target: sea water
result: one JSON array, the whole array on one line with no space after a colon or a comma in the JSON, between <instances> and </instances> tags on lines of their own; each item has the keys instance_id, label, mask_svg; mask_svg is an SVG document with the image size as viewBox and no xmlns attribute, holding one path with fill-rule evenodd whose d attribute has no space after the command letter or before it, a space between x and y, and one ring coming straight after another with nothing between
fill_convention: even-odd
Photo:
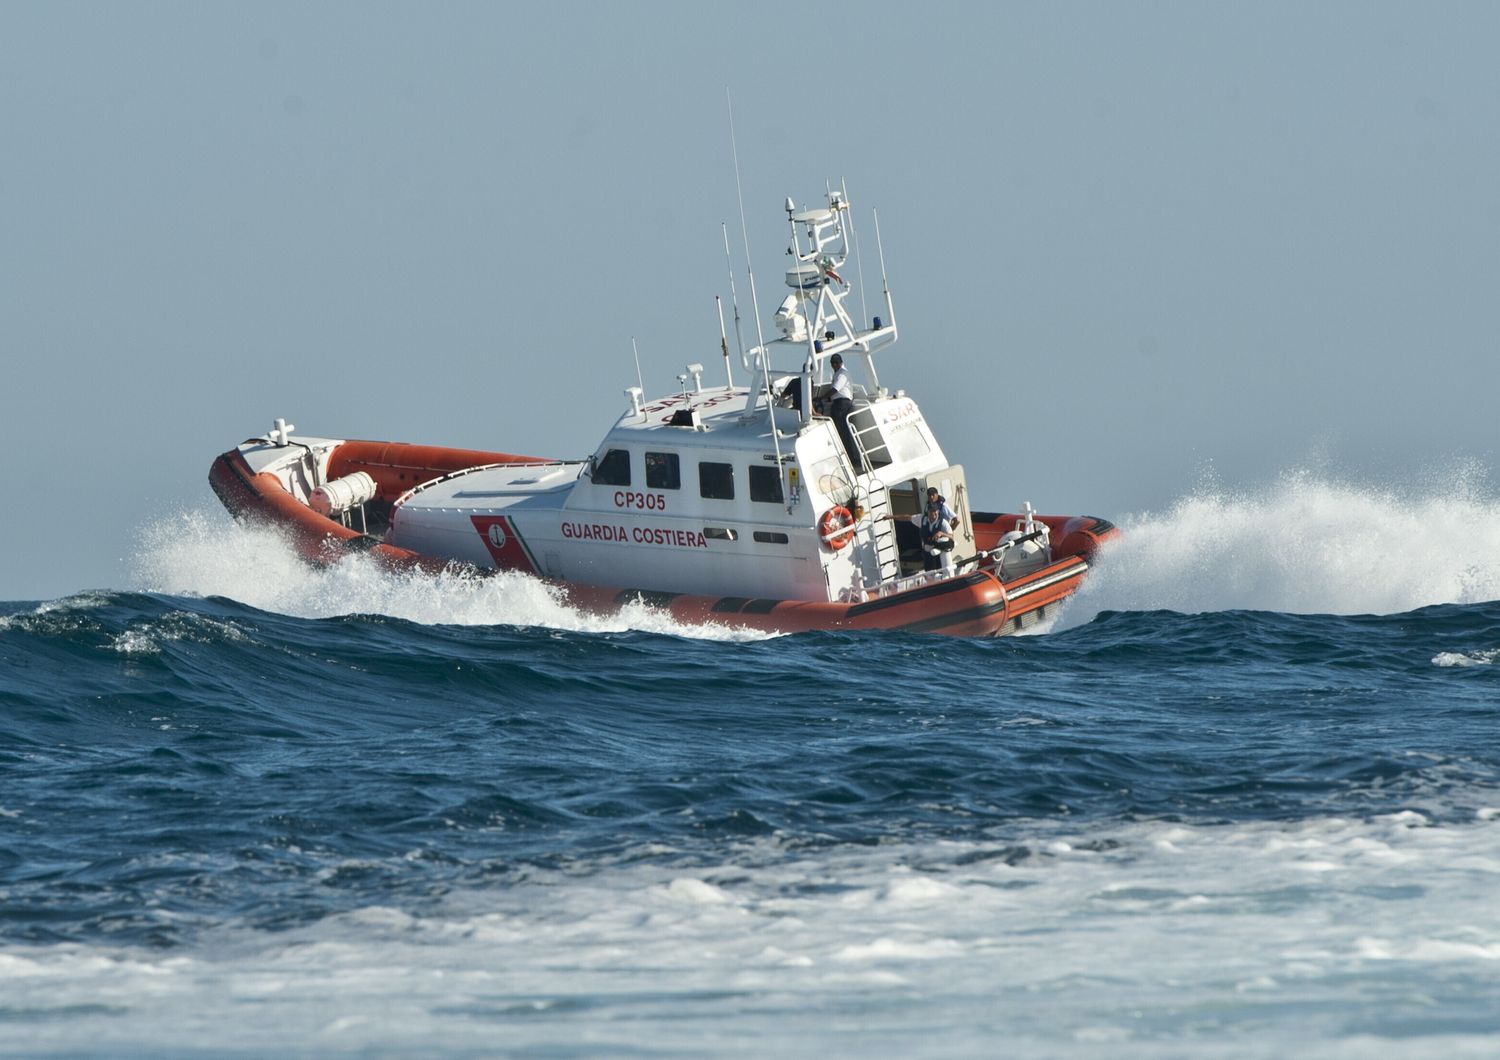
<instances>
[{"instance_id":1,"label":"sea water","mask_svg":"<svg viewBox=\"0 0 1500 1060\"><path fill-rule=\"evenodd\" d=\"M277 537L206 510L167 517L143 532L128 587L0 606L0 1052L7 1055L740 1056L1491 1056L1500 1049L1500 503L1463 478L1405 495L1292 475L1252 495L1199 491L1164 512L1131 517L1082 592L1043 635L980 642L893 633L766 635L677 624L644 608L605 620L573 612L535 580L391 575L360 559L320 572L301 566Z\"/></svg>"}]
</instances>

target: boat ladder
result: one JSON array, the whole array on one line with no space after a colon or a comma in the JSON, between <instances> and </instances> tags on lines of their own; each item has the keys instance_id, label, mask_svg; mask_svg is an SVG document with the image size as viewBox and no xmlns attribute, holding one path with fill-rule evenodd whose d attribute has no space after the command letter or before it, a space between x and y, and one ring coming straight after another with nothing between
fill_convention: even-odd
<instances>
[{"instance_id":1,"label":"boat ladder","mask_svg":"<svg viewBox=\"0 0 1500 1060\"><path fill-rule=\"evenodd\" d=\"M890 514L890 500L888 488L884 482L870 474L867 478L866 514L869 521L868 526L879 570L879 581L883 585L899 577L901 573L899 551L895 523L885 517Z\"/></svg>"},{"instance_id":2,"label":"boat ladder","mask_svg":"<svg viewBox=\"0 0 1500 1060\"><path fill-rule=\"evenodd\" d=\"M859 458L866 473L871 473L875 468L871 456L878 458L881 467L891 462L882 432L869 406L865 405L854 410L850 415L848 421L851 436L859 453Z\"/></svg>"}]
</instances>

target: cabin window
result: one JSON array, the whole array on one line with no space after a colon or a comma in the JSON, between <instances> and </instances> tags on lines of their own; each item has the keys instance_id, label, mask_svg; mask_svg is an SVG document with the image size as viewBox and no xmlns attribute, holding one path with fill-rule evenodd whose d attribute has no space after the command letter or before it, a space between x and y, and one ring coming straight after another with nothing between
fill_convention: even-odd
<instances>
[{"instance_id":1,"label":"cabin window","mask_svg":"<svg viewBox=\"0 0 1500 1060\"><path fill-rule=\"evenodd\" d=\"M930 447L920 426L915 422L907 422L886 430L885 435L887 446L895 461L904 463L917 460L927 455L930 451Z\"/></svg>"},{"instance_id":2,"label":"cabin window","mask_svg":"<svg viewBox=\"0 0 1500 1060\"><path fill-rule=\"evenodd\" d=\"M785 502L781 479L780 467L753 465L748 469L751 501L781 504Z\"/></svg>"},{"instance_id":3,"label":"cabin window","mask_svg":"<svg viewBox=\"0 0 1500 1060\"><path fill-rule=\"evenodd\" d=\"M789 544L789 538L787 534L779 532L765 531L755 531L752 538L757 542L761 543L780 544Z\"/></svg>"},{"instance_id":4,"label":"cabin window","mask_svg":"<svg viewBox=\"0 0 1500 1060\"><path fill-rule=\"evenodd\" d=\"M709 527L704 527L704 534L705 538L712 539L733 541L737 540L738 535L737 531L731 528Z\"/></svg>"},{"instance_id":5,"label":"cabin window","mask_svg":"<svg viewBox=\"0 0 1500 1060\"><path fill-rule=\"evenodd\" d=\"M706 462L699 463L700 491L701 497L715 499L733 499L735 495L734 490L733 467L730 463Z\"/></svg>"},{"instance_id":6,"label":"cabin window","mask_svg":"<svg viewBox=\"0 0 1500 1060\"><path fill-rule=\"evenodd\" d=\"M680 476L679 457L677 453L645 452L646 483L648 488L676 490L680 488Z\"/></svg>"},{"instance_id":7,"label":"cabin window","mask_svg":"<svg viewBox=\"0 0 1500 1060\"><path fill-rule=\"evenodd\" d=\"M629 451L622 449L610 449L603 458L598 460L592 477L595 484L606 485L627 486L631 484L631 472Z\"/></svg>"}]
</instances>

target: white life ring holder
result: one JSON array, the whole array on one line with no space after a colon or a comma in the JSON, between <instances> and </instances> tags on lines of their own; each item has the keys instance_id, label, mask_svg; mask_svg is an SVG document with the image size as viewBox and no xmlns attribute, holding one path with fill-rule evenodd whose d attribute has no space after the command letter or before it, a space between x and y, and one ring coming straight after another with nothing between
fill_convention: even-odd
<instances>
[{"instance_id":1,"label":"white life ring holder","mask_svg":"<svg viewBox=\"0 0 1500 1060\"><path fill-rule=\"evenodd\" d=\"M854 520L848 508L837 505L825 511L819 521L818 528L820 539L833 551L837 552L848 546L854 535Z\"/></svg>"}]
</instances>

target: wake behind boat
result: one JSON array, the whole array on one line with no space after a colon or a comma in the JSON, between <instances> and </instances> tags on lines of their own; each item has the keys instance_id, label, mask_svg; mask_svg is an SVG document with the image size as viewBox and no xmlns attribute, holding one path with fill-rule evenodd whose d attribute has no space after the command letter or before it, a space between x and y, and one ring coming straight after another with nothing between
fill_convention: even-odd
<instances>
[{"instance_id":1,"label":"wake behind boat","mask_svg":"<svg viewBox=\"0 0 1500 1060\"><path fill-rule=\"evenodd\" d=\"M772 318L779 334L740 355L752 385L735 386L724 329L725 386L704 386L702 364L688 364L675 393L647 401L641 386L625 390L629 406L588 459L568 461L505 453L294 435L285 421L217 458L209 482L232 514L281 526L306 558L323 564L358 551L397 567L436 570L455 564L483 571L522 571L562 586L573 606L606 613L641 600L691 624L710 622L778 631L881 628L975 636L1004 635L1039 622L1080 585L1098 547L1119 532L1102 518L972 510L963 466L950 463L912 396L881 385L874 356L898 338L889 286L884 289L885 314L861 329L844 306L852 288L843 276L851 234L847 197L833 190L824 207L801 211L787 201L794 264L784 274L789 292ZM845 361L857 364L864 383L855 382Z\"/></svg>"}]
</instances>

